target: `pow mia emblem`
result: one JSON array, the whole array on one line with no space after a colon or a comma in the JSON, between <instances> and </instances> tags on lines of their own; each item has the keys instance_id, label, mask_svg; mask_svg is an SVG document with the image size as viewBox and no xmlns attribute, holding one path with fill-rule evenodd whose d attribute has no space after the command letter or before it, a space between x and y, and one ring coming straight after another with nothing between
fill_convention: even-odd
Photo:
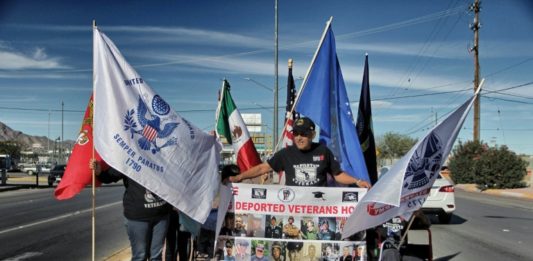
<instances>
[{"instance_id":1,"label":"pow mia emblem","mask_svg":"<svg viewBox=\"0 0 533 261\"><path fill-rule=\"evenodd\" d=\"M155 95L152 101L152 109L155 113L154 115L149 111L147 106L139 96L139 99L136 116L137 116L137 120L141 128L137 128L138 126L134 118L135 113L135 109L128 110L124 118L124 130L130 132L132 139L136 134L141 136L138 140L138 144L142 150L150 150L154 155L162 149L169 146L177 145L177 139L174 137L169 137L164 144L160 145L157 144L158 139L163 139L168 138L179 124L176 122L170 122L161 126L161 119L158 115L164 116L168 114L170 110L170 106L159 96ZM149 117L146 116L148 112Z\"/></svg>"},{"instance_id":2,"label":"pow mia emblem","mask_svg":"<svg viewBox=\"0 0 533 261\"><path fill-rule=\"evenodd\" d=\"M284 187L286 188L281 188L278 192L278 199L283 202L289 202L295 199L295 194L294 190L288 187Z\"/></svg>"},{"instance_id":3,"label":"pow mia emblem","mask_svg":"<svg viewBox=\"0 0 533 261\"><path fill-rule=\"evenodd\" d=\"M426 144L415 151L410 161L406 171L403 187L410 190L422 187L429 183L436 174L439 169L440 171L440 165L442 157L442 143L439 138L435 133L431 133L424 141L422 144Z\"/></svg>"}]
</instances>

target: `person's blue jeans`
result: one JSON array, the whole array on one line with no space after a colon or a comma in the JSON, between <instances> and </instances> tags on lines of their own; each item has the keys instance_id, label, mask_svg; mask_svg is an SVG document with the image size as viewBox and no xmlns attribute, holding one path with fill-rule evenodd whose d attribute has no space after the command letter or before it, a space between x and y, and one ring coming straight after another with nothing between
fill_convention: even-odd
<instances>
[{"instance_id":1,"label":"person's blue jeans","mask_svg":"<svg viewBox=\"0 0 533 261\"><path fill-rule=\"evenodd\" d=\"M165 215L164 217L150 221L140 221L128 219L127 218L125 223L131 247L132 255L132 261L146 261L149 257L151 261L162 261L162 251L167 230L168 224L168 215Z\"/></svg>"}]
</instances>

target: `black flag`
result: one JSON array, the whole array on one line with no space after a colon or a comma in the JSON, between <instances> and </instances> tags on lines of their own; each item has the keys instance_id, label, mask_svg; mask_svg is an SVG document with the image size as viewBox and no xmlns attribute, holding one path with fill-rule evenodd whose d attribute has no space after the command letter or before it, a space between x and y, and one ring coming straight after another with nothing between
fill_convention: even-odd
<instances>
[{"instance_id":1,"label":"black flag","mask_svg":"<svg viewBox=\"0 0 533 261\"><path fill-rule=\"evenodd\" d=\"M363 77L359 105L357 121L356 125L358 136L364 156L367 169L371 184L375 184L377 180L377 172L376 149L373 131L372 117L370 93L368 61L368 55L366 55L365 60L364 74Z\"/></svg>"}]
</instances>

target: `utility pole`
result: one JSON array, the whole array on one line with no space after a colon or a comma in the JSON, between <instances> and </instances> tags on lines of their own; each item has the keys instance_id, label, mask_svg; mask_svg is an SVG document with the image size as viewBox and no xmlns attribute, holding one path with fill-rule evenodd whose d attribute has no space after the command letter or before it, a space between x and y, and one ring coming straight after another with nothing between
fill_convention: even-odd
<instances>
[{"instance_id":1,"label":"utility pole","mask_svg":"<svg viewBox=\"0 0 533 261\"><path fill-rule=\"evenodd\" d=\"M61 109L61 141L59 145L59 151L60 159L60 163L63 163L63 151L62 142L64 142L64 103L62 100L61 104L62 108Z\"/></svg>"},{"instance_id":2,"label":"utility pole","mask_svg":"<svg viewBox=\"0 0 533 261\"><path fill-rule=\"evenodd\" d=\"M277 144L278 138L278 0L275 0L275 56L275 65L274 63L275 69L274 68L275 73L275 77L274 96L274 102L273 133L273 141L272 145L274 149L275 148Z\"/></svg>"},{"instance_id":3,"label":"utility pole","mask_svg":"<svg viewBox=\"0 0 533 261\"><path fill-rule=\"evenodd\" d=\"M50 115L51 113L49 109L48 116L48 124L47 141L47 154L49 157L50 153L50 141L49 143L50 139Z\"/></svg>"},{"instance_id":4,"label":"utility pole","mask_svg":"<svg viewBox=\"0 0 533 261\"><path fill-rule=\"evenodd\" d=\"M473 30L474 34L474 45L472 49L474 53L474 94L478 90L480 82L479 61L479 34L480 24L479 20L480 4L479 0L474 0L474 3L470 7L470 11L474 11L474 23L469 27ZM474 141L480 141L480 101L479 97L474 100L474 110L473 133L473 137Z\"/></svg>"}]
</instances>

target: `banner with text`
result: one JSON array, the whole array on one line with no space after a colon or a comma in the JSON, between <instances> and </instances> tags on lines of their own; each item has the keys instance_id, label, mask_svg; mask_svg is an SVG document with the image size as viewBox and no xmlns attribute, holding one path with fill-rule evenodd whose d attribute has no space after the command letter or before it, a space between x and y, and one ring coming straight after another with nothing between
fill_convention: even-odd
<instances>
[{"instance_id":1,"label":"banner with text","mask_svg":"<svg viewBox=\"0 0 533 261\"><path fill-rule=\"evenodd\" d=\"M274 260L293 260L298 257L312 260L338 258L349 255L354 258L366 258L366 245L364 232L356 234L347 241L341 241L341 234L346 220L367 190L360 188L336 187L303 187L272 185L246 184L233 184L233 196L223 221L219 223L217 228L220 232L217 241L217 251L224 260L243 260L260 259L264 257Z\"/></svg>"}]
</instances>

